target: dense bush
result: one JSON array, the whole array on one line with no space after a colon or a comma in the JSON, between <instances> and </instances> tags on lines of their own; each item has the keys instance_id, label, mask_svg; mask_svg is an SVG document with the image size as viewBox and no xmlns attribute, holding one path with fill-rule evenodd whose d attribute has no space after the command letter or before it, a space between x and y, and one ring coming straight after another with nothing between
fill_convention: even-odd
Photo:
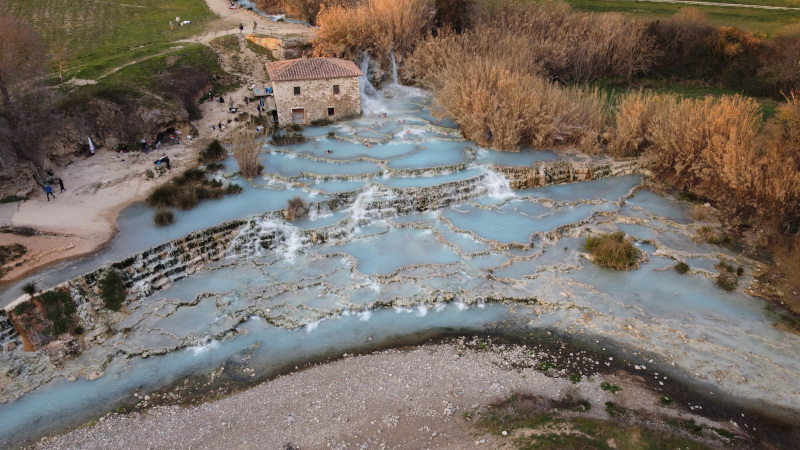
<instances>
[{"instance_id":1,"label":"dense bush","mask_svg":"<svg viewBox=\"0 0 800 450\"><path fill-rule=\"evenodd\" d=\"M182 210L189 210L194 208L199 203L199 199L196 191L193 187L181 189L177 196L176 202L176 206Z\"/></svg>"},{"instance_id":2,"label":"dense bush","mask_svg":"<svg viewBox=\"0 0 800 450\"><path fill-rule=\"evenodd\" d=\"M690 269L689 265L682 261L675 265L675 269L678 273L683 274L687 274Z\"/></svg>"},{"instance_id":3,"label":"dense bush","mask_svg":"<svg viewBox=\"0 0 800 450\"><path fill-rule=\"evenodd\" d=\"M288 200L287 206L285 214L285 218L290 221L303 218L308 215L309 208L306 202L299 196L296 196Z\"/></svg>"},{"instance_id":4,"label":"dense bush","mask_svg":"<svg viewBox=\"0 0 800 450\"><path fill-rule=\"evenodd\" d=\"M114 311L118 311L125 300L125 287L121 277L116 271L109 269L99 281L99 286L101 290L100 295L106 308Z\"/></svg>"},{"instance_id":5,"label":"dense bush","mask_svg":"<svg viewBox=\"0 0 800 450\"><path fill-rule=\"evenodd\" d=\"M154 221L155 225L160 226L166 226L174 223L174 214L171 210L159 209L154 213Z\"/></svg>"},{"instance_id":6,"label":"dense bush","mask_svg":"<svg viewBox=\"0 0 800 450\"><path fill-rule=\"evenodd\" d=\"M171 184L165 184L156 188L147 198L148 205L152 207L165 207L172 206L175 204L179 190L178 186Z\"/></svg>"},{"instance_id":7,"label":"dense bush","mask_svg":"<svg viewBox=\"0 0 800 450\"><path fill-rule=\"evenodd\" d=\"M630 240L625 238L625 233L620 231L608 234L602 234L587 237L584 248L594 256L594 262L599 265L617 270L621 270L631 267L635 262L638 257L639 252Z\"/></svg>"},{"instance_id":8,"label":"dense bush","mask_svg":"<svg viewBox=\"0 0 800 450\"><path fill-rule=\"evenodd\" d=\"M220 142L216 138L201 152L200 161L206 163L220 161L226 158L226 152L224 148Z\"/></svg>"},{"instance_id":9,"label":"dense bush","mask_svg":"<svg viewBox=\"0 0 800 450\"><path fill-rule=\"evenodd\" d=\"M176 207L185 210L193 209L202 199L219 199L225 194L234 194L239 192L233 191L218 180L207 179L205 170L198 168L193 168L186 171L171 182L158 187L148 196L147 201L151 207L160 208ZM156 212L154 219L157 225L163 226L173 222L160 224L159 221L167 219L166 215Z\"/></svg>"},{"instance_id":10,"label":"dense bush","mask_svg":"<svg viewBox=\"0 0 800 450\"><path fill-rule=\"evenodd\" d=\"M52 325L43 329L48 331L44 333L49 338L53 338L76 327L76 321L73 315L78 309L67 289L58 289L50 291L46 291L38 297L44 309L44 316Z\"/></svg>"}]
</instances>

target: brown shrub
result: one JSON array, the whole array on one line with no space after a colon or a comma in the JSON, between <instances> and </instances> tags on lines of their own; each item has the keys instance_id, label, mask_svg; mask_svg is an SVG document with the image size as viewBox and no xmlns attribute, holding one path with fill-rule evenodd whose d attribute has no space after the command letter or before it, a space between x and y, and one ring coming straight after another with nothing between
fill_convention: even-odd
<instances>
[{"instance_id":1,"label":"brown shrub","mask_svg":"<svg viewBox=\"0 0 800 450\"><path fill-rule=\"evenodd\" d=\"M241 177L249 179L259 175L263 168L260 162L260 155L265 143L265 135L249 128L239 128L232 136L230 144L233 155L237 161L239 166Z\"/></svg>"},{"instance_id":2,"label":"brown shrub","mask_svg":"<svg viewBox=\"0 0 800 450\"><path fill-rule=\"evenodd\" d=\"M683 7L672 17L652 22L647 32L654 37L656 46L662 54L656 63L660 72L677 73L684 76L689 75L696 76L701 74L696 71L702 72L707 57L706 38L713 33L713 27L709 24L705 13L700 9L693 7ZM688 70L694 72L689 74Z\"/></svg>"},{"instance_id":3,"label":"brown shrub","mask_svg":"<svg viewBox=\"0 0 800 450\"><path fill-rule=\"evenodd\" d=\"M618 157L625 157L638 156L651 145L648 134L652 121L663 102L663 96L652 92L629 92L621 96L615 109L615 126L610 133L608 148L609 153Z\"/></svg>"},{"instance_id":4,"label":"brown shrub","mask_svg":"<svg viewBox=\"0 0 800 450\"><path fill-rule=\"evenodd\" d=\"M534 75L523 74L505 69L500 65L483 58L475 58L450 64L437 75L437 90L432 112L437 117L453 117L459 124L464 135L480 145L505 150L518 150L520 146L542 147L560 145L580 145L586 149L592 149L605 121L605 96L597 90L590 90L574 87L560 87Z\"/></svg>"},{"instance_id":5,"label":"brown shrub","mask_svg":"<svg viewBox=\"0 0 800 450\"><path fill-rule=\"evenodd\" d=\"M336 5L323 7L318 16L317 22L320 28L312 42L316 56L332 56L352 58L364 50L376 57L385 58L393 51L400 56L410 52L432 27L435 9L435 0L369 0L364 4L354 7Z\"/></svg>"},{"instance_id":6,"label":"brown shrub","mask_svg":"<svg viewBox=\"0 0 800 450\"><path fill-rule=\"evenodd\" d=\"M755 139L762 122L759 105L752 99L740 96L707 97L703 99L682 99L674 95L663 95L659 101L660 105L650 124L647 135L651 143L651 151L656 160L655 171L672 182L679 188L695 188L701 186L709 190L709 194L720 195L742 183L738 178L745 168L742 159L755 151Z\"/></svg>"},{"instance_id":7,"label":"brown shrub","mask_svg":"<svg viewBox=\"0 0 800 450\"><path fill-rule=\"evenodd\" d=\"M630 76L648 69L654 57L653 38L646 33L646 27L617 13L593 14L573 12L565 2L549 2L522 4L502 0L495 8L486 8L476 16L475 25L469 30L459 35L446 33L421 47L414 55L414 75L424 80L430 71L468 55L483 56L504 62L504 67L531 74L536 73L551 79L563 82L582 82L605 76Z\"/></svg>"},{"instance_id":8,"label":"brown shrub","mask_svg":"<svg viewBox=\"0 0 800 450\"><path fill-rule=\"evenodd\" d=\"M293 18L308 22L312 24L316 24L318 14L325 5L329 6L338 5L352 5L356 2L352 0L261 0L257 0L258 7L263 11L278 12L282 12Z\"/></svg>"},{"instance_id":9,"label":"brown shrub","mask_svg":"<svg viewBox=\"0 0 800 450\"><path fill-rule=\"evenodd\" d=\"M800 25L796 25L791 32L777 36L767 42L767 47L764 53L764 65L760 72L760 74L770 86L771 90L777 92L789 92L793 90L800 90Z\"/></svg>"}]
</instances>

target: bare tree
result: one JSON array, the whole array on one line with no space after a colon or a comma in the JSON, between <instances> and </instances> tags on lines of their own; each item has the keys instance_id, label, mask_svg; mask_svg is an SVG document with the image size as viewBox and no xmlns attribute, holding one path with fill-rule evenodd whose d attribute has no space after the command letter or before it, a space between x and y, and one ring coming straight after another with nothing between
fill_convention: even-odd
<instances>
[{"instance_id":1,"label":"bare tree","mask_svg":"<svg viewBox=\"0 0 800 450\"><path fill-rule=\"evenodd\" d=\"M265 144L266 138L265 134L257 131L255 129L243 126L236 130L233 134L230 140L231 150L239 166L241 177L249 179L261 174L259 173L264 169L260 162L260 157L261 151Z\"/></svg>"},{"instance_id":2,"label":"bare tree","mask_svg":"<svg viewBox=\"0 0 800 450\"><path fill-rule=\"evenodd\" d=\"M40 159L39 146L45 130L46 117L42 91L41 77L46 63L45 48L38 35L27 22L12 15L0 15L0 141L6 142L17 157L38 163Z\"/></svg>"}]
</instances>

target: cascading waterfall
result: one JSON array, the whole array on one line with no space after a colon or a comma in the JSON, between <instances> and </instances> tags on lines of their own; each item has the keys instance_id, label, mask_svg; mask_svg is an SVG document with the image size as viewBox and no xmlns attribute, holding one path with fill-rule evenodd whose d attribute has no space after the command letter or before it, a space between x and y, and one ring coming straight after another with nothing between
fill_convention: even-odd
<instances>
[{"instance_id":1,"label":"cascading waterfall","mask_svg":"<svg viewBox=\"0 0 800 450\"><path fill-rule=\"evenodd\" d=\"M499 173L488 170L486 175L483 179L482 186L485 190L486 195L498 199L506 199L514 197L516 196L511 188L510 183L506 177Z\"/></svg>"},{"instance_id":2,"label":"cascading waterfall","mask_svg":"<svg viewBox=\"0 0 800 450\"><path fill-rule=\"evenodd\" d=\"M399 84L398 71L395 55L393 49L390 53L390 58L392 69L392 81L395 85Z\"/></svg>"},{"instance_id":3,"label":"cascading waterfall","mask_svg":"<svg viewBox=\"0 0 800 450\"><path fill-rule=\"evenodd\" d=\"M296 255L306 245L306 240L297 228L282 220L274 219L254 219L238 233L229 246L227 253L227 257L255 257L262 256L268 251L280 255L282 259L293 260Z\"/></svg>"},{"instance_id":4,"label":"cascading waterfall","mask_svg":"<svg viewBox=\"0 0 800 450\"><path fill-rule=\"evenodd\" d=\"M360 80L361 102L363 114L372 116L387 112L388 110L385 104L380 101L377 89L373 86L369 80L369 65L370 57L368 53L364 52L360 68L362 75L359 79Z\"/></svg>"},{"instance_id":5,"label":"cascading waterfall","mask_svg":"<svg viewBox=\"0 0 800 450\"><path fill-rule=\"evenodd\" d=\"M360 65L360 69L362 73L362 77L359 77L362 100L366 97L374 98L377 94L377 90L371 83L368 78L370 57L368 53L364 52L363 54L362 61Z\"/></svg>"}]
</instances>

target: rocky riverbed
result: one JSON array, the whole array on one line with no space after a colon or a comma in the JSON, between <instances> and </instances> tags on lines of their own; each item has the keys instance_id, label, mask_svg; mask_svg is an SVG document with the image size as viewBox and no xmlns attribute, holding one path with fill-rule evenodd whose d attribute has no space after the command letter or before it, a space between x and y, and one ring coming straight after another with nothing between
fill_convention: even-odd
<instances>
[{"instance_id":1,"label":"rocky riverbed","mask_svg":"<svg viewBox=\"0 0 800 450\"><path fill-rule=\"evenodd\" d=\"M470 447L505 448L536 434L533 429L507 429L505 434L476 425L493 412L498 403L517 393L552 400L570 398L588 402L588 411L564 413L568 416L605 420L618 420L688 437L691 431L670 424L696 423L692 438L712 447L724 447L732 441L753 445L760 443L751 414L728 410L714 418L702 417L710 402L693 397L666 376L660 385L671 393L657 392L649 378L661 378L652 368L631 367L628 373L625 362L582 350L552 342L545 345L517 345L481 337L464 337L414 347L384 350L364 355L344 355L336 361L303 368L220 399L191 406L179 406L189 400L180 384L160 393L129 392L134 414L111 414L70 433L40 441L33 448L71 449L84 448L465 448ZM221 366L206 378L209 383L227 371L248 372L247 365ZM612 419L609 414L607 401L626 412L623 418ZM668 405L661 399L668 394L679 400ZM557 431L569 433L568 425ZM556 430L538 430L545 435Z\"/></svg>"}]
</instances>

